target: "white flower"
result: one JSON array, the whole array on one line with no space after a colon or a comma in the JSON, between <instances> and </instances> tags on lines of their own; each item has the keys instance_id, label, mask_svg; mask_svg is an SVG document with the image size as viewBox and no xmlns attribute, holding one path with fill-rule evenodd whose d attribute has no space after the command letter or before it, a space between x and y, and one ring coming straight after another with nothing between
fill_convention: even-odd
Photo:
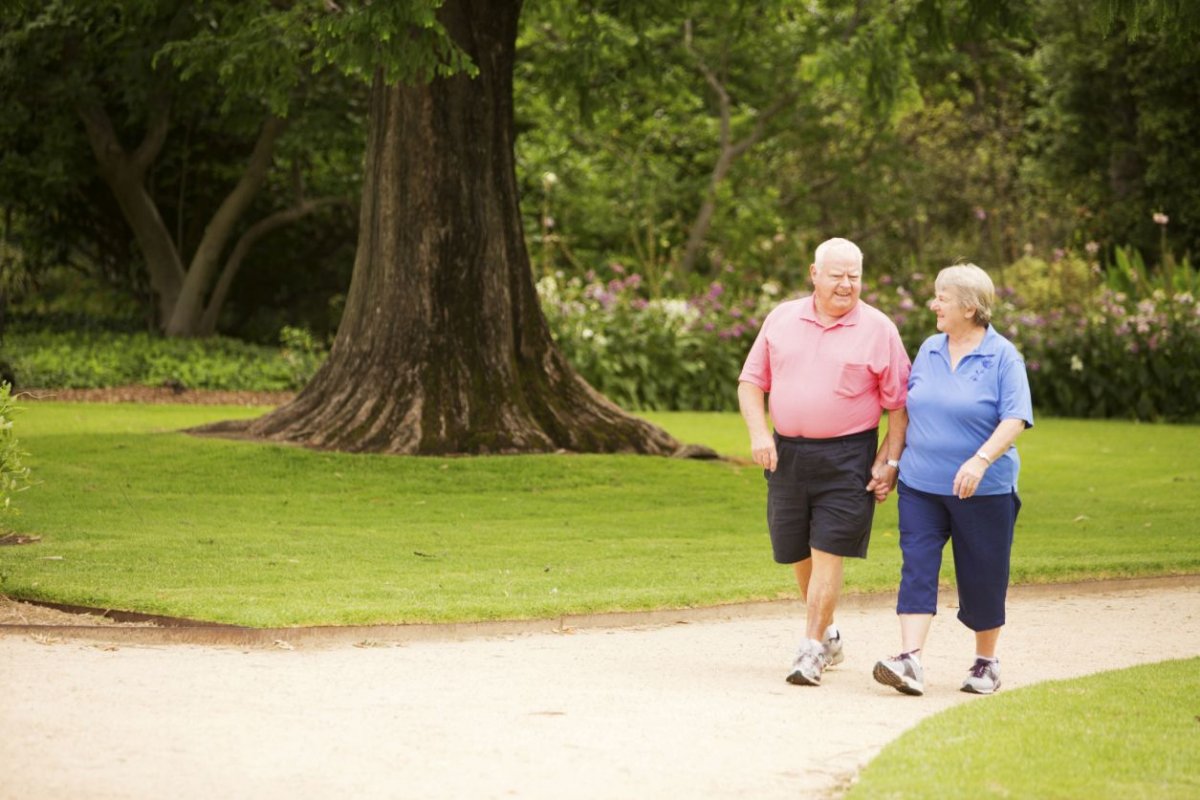
<instances>
[{"instance_id":1,"label":"white flower","mask_svg":"<svg viewBox=\"0 0 1200 800\"><path fill-rule=\"evenodd\" d=\"M1160 212L1154 212L1152 216L1153 221L1157 224L1163 226L1167 225L1169 221L1169 218L1167 214Z\"/></svg>"},{"instance_id":2,"label":"white flower","mask_svg":"<svg viewBox=\"0 0 1200 800\"><path fill-rule=\"evenodd\" d=\"M593 330L589 328L584 328L581 333L582 338L587 339L591 339L595 335Z\"/></svg>"},{"instance_id":3,"label":"white flower","mask_svg":"<svg viewBox=\"0 0 1200 800\"><path fill-rule=\"evenodd\" d=\"M675 298L669 298L652 301L652 305L656 305L668 319L674 319L676 320L692 318L696 313L686 300Z\"/></svg>"},{"instance_id":4,"label":"white flower","mask_svg":"<svg viewBox=\"0 0 1200 800\"><path fill-rule=\"evenodd\" d=\"M547 171L543 174L542 179L543 185L546 190L548 190L555 186L559 181L558 177L555 173Z\"/></svg>"},{"instance_id":5,"label":"white flower","mask_svg":"<svg viewBox=\"0 0 1200 800\"><path fill-rule=\"evenodd\" d=\"M1072 355L1071 359L1070 368L1072 372L1082 372L1084 368L1083 362L1078 355Z\"/></svg>"},{"instance_id":6,"label":"white flower","mask_svg":"<svg viewBox=\"0 0 1200 800\"><path fill-rule=\"evenodd\" d=\"M774 281L767 281L761 285L761 292L766 295L773 297L778 295L781 290L780 284Z\"/></svg>"}]
</instances>

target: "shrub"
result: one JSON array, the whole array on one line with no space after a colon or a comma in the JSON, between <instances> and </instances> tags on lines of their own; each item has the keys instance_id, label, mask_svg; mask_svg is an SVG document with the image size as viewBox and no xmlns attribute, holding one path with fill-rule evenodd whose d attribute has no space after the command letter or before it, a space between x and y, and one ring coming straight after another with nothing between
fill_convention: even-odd
<instances>
[{"instance_id":1,"label":"shrub","mask_svg":"<svg viewBox=\"0 0 1200 800\"><path fill-rule=\"evenodd\" d=\"M616 276L604 283L590 272L585 280L546 276L537 285L553 336L569 360L594 387L625 408L640 410L736 410L736 379L766 311L779 301L780 287L768 281L754 295L731 299L723 285L714 282L703 295L691 298L645 298L640 292L642 279L636 274L626 275L619 265L612 265Z\"/></svg>"},{"instance_id":2,"label":"shrub","mask_svg":"<svg viewBox=\"0 0 1200 800\"><path fill-rule=\"evenodd\" d=\"M1000 329L1017 343L1026 360L1035 405L1044 413L1080 417L1115 417L1182 422L1200 420L1200 306L1193 291L1178 287L1200 286L1200 276L1187 260L1151 273L1135 258L1123 257L1119 256L1106 272L1093 262L1089 282L1069 294L1038 304L1028 301L1019 290L1008 294ZM1043 267L1052 276L1065 269L1077 272L1078 259L1066 258Z\"/></svg>"},{"instance_id":3,"label":"shrub","mask_svg":"<svg viewBox=\"0 0 1200 800\"><path fill-rule=\"evenodd\" d=\"M14 432L13 418L21 409L13 403L12 388L8 383L0 383L0 514L16 512L13 500L16 494L27 489L31 484L31 470L22 462L29 454L22 450Z\"/></svg>"},{"instance_id":4,"label":"shrub","mask_svg":"<svg viewBox=\"0 0 1200 800\"><path fill-rule=\"evenodd\" d=\"M994 325L1018 346L1026 360L1035 406L1040 413L1082 417L1125 417L1145 420L1200 421L1200 307L1193 292L1178 287L1200 286L1200 277L1186 260L1152 272L1120 252L1107 272L1085 258L1063 253L1050 262L1028 257L992 274L1001 283ZM605 282L591 272L584 278L545 277L537 284L553 334L560 347L589 382L620 405L637 410L737 410L736 378L763 318L784 297L780 285L768 282L738 297L720 283L713 283L705 294L690 298L645 298L641 278L612 265L613 276ZM901 280L884 273L869 279L862 298L894 319L910 355L935 331L926 303L932 295L934 275L916 272Z\"/></svg>"},{"instance_id":5,"label":"shrub","mask_svg":"<svg viewBox=\"0 0 1200 800\"><path fill-rule=\"evenodd\" d=\"M223 337L204 339L169 339L145 333L121 333L112 331L13 333L5 337L5 350L20 386L47 388L94 388L137 384L152 386L169 385L194 389L275 391L299 389L309 380L325 356L325 350L309 335L295 329L284 329L282 348L258 346Z\"/></svg>"}]
</instances>

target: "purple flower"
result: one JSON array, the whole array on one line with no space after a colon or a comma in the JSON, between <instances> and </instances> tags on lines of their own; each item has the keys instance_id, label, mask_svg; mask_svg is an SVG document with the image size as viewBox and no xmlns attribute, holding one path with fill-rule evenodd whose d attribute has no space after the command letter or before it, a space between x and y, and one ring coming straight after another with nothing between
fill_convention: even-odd
<instances>
[{"instance_id":1,"label":"purple flower","mask_svg":"<svg viewBox=\"0 0 1200 800\"><path fill-rule=\"evenodd\" d=\"M1041 368L1040 362L1034 360L1030 360L1027 364L1028 369L1032 372L1039 372Z\"/></svg>"},{"instance_id":2,"label":"purple flower","mask_svg":"<svg viewBox=\"0 0 1200 800\"><path fill-rule=\"evenodd\" d=\"M620 275L624 275L626 271L623 265L617 262L612 262L609 266L612 271L616 274Z\"/></svg>"},{"instance_id":3,"label":"purple flower","mask_svg":"<svg viewBox=\"0 0 1200 800\"><path fill-rule=\"evenodd\" d=\"M979 206L976 206L974 210L974 215L977 220L983 221L987 218L987 214L986 210Z\"/></svg>"}]
</instances>

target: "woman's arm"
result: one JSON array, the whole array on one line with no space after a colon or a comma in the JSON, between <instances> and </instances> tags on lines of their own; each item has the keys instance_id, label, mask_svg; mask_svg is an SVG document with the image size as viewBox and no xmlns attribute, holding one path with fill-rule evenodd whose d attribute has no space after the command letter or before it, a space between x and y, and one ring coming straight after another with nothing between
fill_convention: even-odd
<instances>
[{"instance_id":1,"label":"woman's arm","mask_svg":"<svg viewBox=\"0 0 1200 800\"><path fill-rule=\"evenodd\" d=\"M1010 418L1001 421L991 435L973 456L961 465L955 477L953 485L953 494L961 499L973 496L986 470L997 459L1005 454L1026 427L1026 422L1018 418Z\"/></svg>"}]
</instances>

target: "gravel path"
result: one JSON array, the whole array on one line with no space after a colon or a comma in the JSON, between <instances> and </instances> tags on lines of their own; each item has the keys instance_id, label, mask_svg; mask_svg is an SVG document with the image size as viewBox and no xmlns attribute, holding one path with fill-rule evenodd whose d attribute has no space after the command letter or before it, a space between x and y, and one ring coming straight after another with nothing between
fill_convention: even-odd
<instances>
[{"instance_id":1,"label":"gravel path","mask_svg":"<svg viewBox=\"0 0 1200 800\"><path fill-rule=\"evenodd\" d=\"M962 702L990 702L956 690L973 653L971 636L945 607L934 624L926 660L927 695L906 697L871 680L872 663L895 649L898 634L890 597L854 599L839 615L848 657L818 688L793 687L783 681L801 626L802 608L793 603L653 617L657 623L615 628L575 626L553 632L497 634L458 628L411 637L381 628L375 641L313 636L259 646L169 644L149 633L109 634L0 624L0 672L6 682L0 704L0 798L444 798L815 797L836 795L882 746L927 716ZM1200 653L1200 577L1014 589L1001 648L1005 689Z\"/></svg>"}]
</instances>

